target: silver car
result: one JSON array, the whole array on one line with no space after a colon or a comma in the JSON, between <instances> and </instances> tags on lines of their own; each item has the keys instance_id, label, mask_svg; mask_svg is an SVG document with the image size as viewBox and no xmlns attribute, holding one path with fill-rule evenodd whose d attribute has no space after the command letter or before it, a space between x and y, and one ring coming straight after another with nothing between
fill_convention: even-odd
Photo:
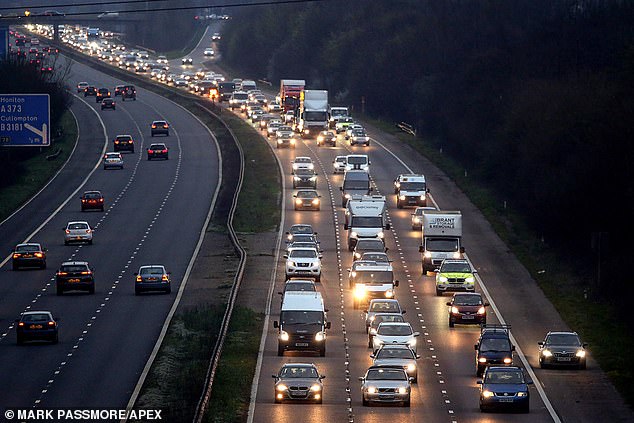
<instances>
[{"instance_id":1,"label":"silver car","mask_svg":"<svg viewBox=\"0 0 634 423\"><path fill-rule=\"evenodd\" d=\"M347 164L347 156L336 156L334 161L333 162L333 173L337 174L338 173L345 173L345 171Z\"/></svg>"},{"instance_id":2,"label":"silver car","mask_svg":"<svg viewBox=\"0 0 634 423\"><path fill-rule=\"evenodd\" d=\"M145 265L140 267L138 272L134 274L135 278L135 295L138 295L144 291L162 291L168 294L171 293L170 272L168 273L163 265Z\"/></svg>"},{"instance_id":3,"label":"silver car","mask_svg":"<svg viewBox=\"0 0 634 423\"><path fill-rule=\"evenodd\" d=\"M372 402L395 403L401 403L406 407L410 407L411 391L411 384L412 378L409 377L404 369L400 366L392 367L383 367L371 366L366 372L365 376L358 378L361 382L362 402L364 406L368 406Z\"/></svg>"},{"instance_id":4,"label":"silver car","mask_svg":"<svg viewBox=\"0 0 634 423\"><path fill-rule=\"evenodd\" d=\"M320 375L315 365L311 363L307 364L301 363L290 363L283 365L278 373L272 376L275 380L275 402L280 403L285 400L313 401L321 405L323 398L323 385L322 380L326 376Z\"/></svg>"},{"instance_id":5,"label":"silver car","mask_svg":"<svg viewBox=\"0 0 634 423\"><path fill-rule=\"evenodd\" d=\"M370 325L367 329L368 335L368 348L372 348L374 335L376 335L376 330L379 324L383 322L403 322L405 321L402 314L398 313L375 313L371 321Z\"/></svg>"},{"instance_id":6,"label":"silver car","mask_svg":"<svg viewBox=\"0 0 634 423\"><path fill-rule=\"evenodd\" d=\"M67 225L64 229L64 244L67 245L73 242L86 242L89 244L93 244L93 231L88 223L84 221L74 221L66 223Z\"/></svg>"},{"instance_id":7,"label":"silver car","mask_svg":"<svg viewBox=\"0 0 634 423\"><path fill-rule=\"evenodd\" d=\"M121 153L117 152L109 152L104 155L103 162L103 166L104 170L111 168L118 168L123 169L124 165L123 159Z\"/></svg>"},{"instance_id":8,"label":"silver car","mask_svg":"<svg viewBox=\"0 0 634 423\"><path fill-rule=\"evenodd\" d=\"M370 326L371 322L374 320L374 316L378 313L393 313L404 314L406 311L402 309L397 299L371 299L370 303L366 312L366 332Z\"/></svg>"},{"instance_id":9,"label":"silver car","mask_svg":"<svg viewBox=\"0 0 634 423\"><path fill-rule=\"evenodd\" d=\"M413 378L412 382L417 384L417 367L416 360L421 357L405 345L385 345L378 349L375 353L370 355L373 360L373 366L398 366L403 368L407 373L409 377Z\"/></svg>"},{"instance_id":10,"label":"silver car","mask_svg":"<svg viewBox=\"0 0 634 423\"><path fill-rule=\"evenodd\" d=\"M417 342L416 337L419 337L419 332L414 332L414 331L409 323L387 322L383 322L378 325L376 334L374 335L373 342L373 351L377 351L382 345L397 344L401 344L409 346L415 353L417 350Z\"/></svg>"}]
</instances>

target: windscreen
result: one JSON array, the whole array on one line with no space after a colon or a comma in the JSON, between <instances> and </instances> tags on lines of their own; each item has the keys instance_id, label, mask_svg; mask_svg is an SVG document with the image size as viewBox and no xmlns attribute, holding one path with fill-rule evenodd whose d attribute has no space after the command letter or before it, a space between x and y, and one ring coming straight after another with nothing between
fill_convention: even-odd
<instances>
[{"instance_id":1,"label":"windscreen","mask_svg":"<svg viewBox=\"0 0 634 423\"><path fill-rule=\"evenodd\" d=\"M23 246L18 246L16 249L17 252L35 252L40 250L40 248L36 245L21 245Z\"/></svg>"},{"instance_id":2,"label":"windscreen","mask_svg":"<svg viewBox=\"0 0 634 423\"><path fill-rule=\"evenodd\" d=\"M480 297L475 295L456 295L454 298L454 305L475 306L482 305L482 302Z\"/></svg>"},{"instance_id":3,"label":"windscreen","mask_svg":"<svg viewBox=\"0 0 634 423\"><path fill-rule=\"evenodd\" d=\"M355 283L373 284L374 283L378 284L391 283L393 282L393 271L367 271L357 270L356 272Z\"/></svg>"},{"instance_id":4,"label":"windscreen","mask_svg":"<svg viewBox=\"0 0 634 423\"><path fill-rule=\"evenodd\" d=\"M412 334L411 326L405 325L379 325L377 333L380 335L393 336L407 336Z\"/></svg>"},{"instance_id":5,"label":"windscreen","mask_svg":"<svg viewBox=\"0 0 634 423\"><path fill-rule=\"evenodd\" d=\"M400 190L405 191L424 191L426 188L426 184L422 182L401 182L400 185Z\"/></svg>"},{"instance_id":6,"label":"windscreen","mask_svg":"<svg viewBox=\"0 0 634 423\"><path fill-rule=\"evenodd\" d=\"M455 252L459 250L458 243L458 239L434 238L428 238L426 241L426 251L445 252Z\"/></svg>"},{"instance_id":7,"label":"windscreen","mask_svg":"<svg viewBox=\"0 0 634 423\"><path fill-rule=\"evenodd\" d=\"M282 325L305 324L316 324L323 325L324 319L324 313L320 311L294 311L281 311L280 318Z\"/></svg>"},{"instance_id":8,"label":"windscreen","mask_svg":"<svg viewBox=\"0 0 634 423\"><path fill-rule=\"evenodd\" d=\"M316 372L315 368L306 366L296 367L285 366L280 373L280 377L287 378L317 378L318 376L317 372Z\"/></svg>"},{"instance_id":9,"label":"windscreen","mask_svg":"<svg viewBox=\"0 0 634 423\"><path fill-rule=\"evenodd\" d=\"M368 163L368 159L367 157L359 156L348 156L347 160L348 164L366 164Z\"/></svg>"},{"instance_id":10,"label":"windscreen","mask_svg":"<svg viewBox=\"0 0 634 423\"><path fill-rule=\"evenodd\" d=\"M292 250L289 255L289 258L316 258L317 254L315 250L301 250L297 249L299 250Z\"/></svg>"},{"instance_id":11,"label":"windscreen","mask_svg":"<svg viewBox=\"0 0 634 423\"><path fill-rule=\"evenodd\" d=\"M519 371L488 371L484 382L488 384L519 384L524 383L523 374Z\"/></svg>"},{"instance_id":12,"label":"windscreen","mask_svg":"<svg viewBox=\"0 0 634 423\"><path fill-rule=\"evenodd\" d=\"M365 190L365 191L369 190L370 183L369 180L344 180L344 184L343 186L344 190Z\"/></svg>"},{"instance_id":13,"label":"windscreen","mask_svg":"<svg viewBox=\"0 0 634 423\"><path fill-rule=\"evenodd\" d=\"M304 120L308 121L312 121L325 122L327 119L327 112L325 111L304 111Z\"/></svg>"},{"instance_id":14,"label":"windscreen","mask_svg":"<svg viewBox=\"0 0 634 423\"><path fill-rule=\"evenodd\" d=\"M573 334L550 334L547 339L547 344L552 345L581 346L581 343L577 335Z\"/></svg>"},{"instance_id":15,"label":"windscreen","mask_svg":"<svg viewBox=\"0 0 634 423\"><path fill-rule=\"evenodd\" d=\"M60 271L64 272L73 273L79 272L86 271L88 270L86 266L84 265L64 265L66 266L61 266Z\"/></svg>"},{"instance_id":16,"label":"windscreen","mask_svg":"<svg viewBox=\"0 0 634 423\"><path fill-rule=\"evenodd\" d=\"M383 226L382 217L378 216L367 217L353 216L351 220L350 226L361 228L380 228Z\"/></svg>"},{"instance_id":17,"label":"windscreen","mask_svg":"<svg viewBox=\"0 0 634 423\"><path fill-rule=\"evenodd\" d=\"M486 338L481 342L480 349L481 352L506 352L510 351L510 344L508 339L502 338Z\"/></svg>"},{"instance_id":18,"label":"windscreen","mask_svg":"<svg viewBox=\"0 0 634 423\"><path fill-rule=\"evenodd\" d=\"M400 348L384 348L379 350L376 356L377 359L414 359L412 350L408 349Z\"/></svg>"},{"instance_id":19,"label":"windscreen","mask_svg":"<svg viewBox=\"0 0 634 423\"><path fill-rule=\"evenodd\" d=\"M404 370L398 369L369 369L366 376L366 380L407 380L407 376Z\"/></svg>"},{"instance_id":20,"label":"windscreen","mask_svg":"<svg viewBox=\"0 0 634 423\"><path fill-rule=\"evenodd\" d=\"M248 94L244 93L234 93L233 97L234 99L243 100L247 100L248 98Z\"/></svg>"},{"instance_id":21,"label":"windscreen","mask_svg":"<svg viewBox=\"0 0 634 423\"><path fill-rule=\"evenodd\" d=\"M441 267L441 272L446 273L470 273L472 272L471 268L469 264L465 262L464 263L460 262L456 263L457 262L448 262L450 263L445 262Z\"/></svg>"}]
</instances>

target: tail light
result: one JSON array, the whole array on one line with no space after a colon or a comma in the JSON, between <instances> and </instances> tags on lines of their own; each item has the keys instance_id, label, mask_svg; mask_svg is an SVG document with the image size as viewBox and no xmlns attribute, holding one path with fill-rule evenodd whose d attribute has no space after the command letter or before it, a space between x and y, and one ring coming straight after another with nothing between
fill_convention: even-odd
<instances>
[{"instance_id":1,"label":"tail light","mask_svg":"<svg viewBox=\"0 0 634 423\"><path fill-rule=\"evenodd\" d=\"M119 141L117 140L114 141L115 144L119 144Z\"/></svg>"},{"instance_id":2,"label":"tail light","mask_svg":"<svg viewBox=\"0 0 634 423\"><path fill-rule=\"evenodd\" d=\"M83 271L79 274L85 275L89 275L93 273L90 271Z\"/></svg>"},{"instance_id":3,"label":"tail light","mask_svg":"<svg viewBox=\"0 0 634 423\"><path fill-rule=\"evenodd\" d=\"M169 279L168 280L168 275L164 274L163 273L162 280L164 281L168 281Z\"/></svg>"},{"instance_id":4,"label":"tail light","mask_svg":"<svg viewBox=\"0 0 634 423\"><path fill-rule=\"evenodd\" d=\"M58 274L56 275L60 276L64 276L68 274L67 272L60 271L56 273Z\"/></svg>"},{"instance_id":5,"label":"tail light","mask_svg":"<svg viewBox=\"0 0 634 423\"><path fill-rule=\"evenodd\" d=\"M43 257L43 253L39 252L36 252L35 255L36 257L41 258Z\"/></svg>"},{"instance_id":6,"label":"tail light","mask_svg":"<svg viewBox=\"0 0 634 423\"><path fill-rule=\"evenodd\" d=\"M155 129L156 127L156 125L154 124L152 124L152 128Z\"/></svg>"},{"instance_id":7,"label":"tail light","mask_svg":"<svg viewBox=\"0 0 634 423\"><path fill-rule=\"evenodd\" d=\"M19 321L18 326L23 327L24 326L24 322L20 322Z\"/></svg>"},{"instance_id":8,"label":"tail light","mask_svg":"<svg viewBox=\"0 0 634 423\"><path fill-rule=\"evenodd\" d=\"M92 230L88 229L87 228L86 233L91 233L91 231Z\"/></svg>"},{"instance_id":9,"label":"tail light","mask_svg":"<svg viewBox=\"0 0 634 423\"><path fill-rule=\"evenodd\" d=\"M142 282L142 277L139 275L137 275L136 278L136 282Z\"/></svg>"},{"instance_id":10,"label":"tail light","mask_svg":"<svg viewBox=\"0 0 634 423\"><path fill-rule=\"evenodd\" d=\"M168 151L169 150L166 149L162 150L162 153L167 153Z\"/></svg>"},{"instance_id":11,"label":"tail light","mask_svg":"<svg viewBox=\"0 0 634 423\"><path fill-rule=\"evenodd\" d=\"M99 202L103 202L104 200L105 199L101 198L100 197Z\"/></svg>"},{"instance_id":12,"label":"tail light","mask_svg":"<svg viewBox=\"0 0 634 423\"><path fill-rule=\"evenodd\" d=\"M55 322L53 321L49 321L48 324L50 326L54 326L55 324Z\"/></svg>"},{"instance_id":13,"label":"tail light","mask_svg":"<svg viewBox=\"0 0 634 423\"><path fill-rule=\"evenodd\" d=\"M14 259L18 258L22 255L18 253L14 253L13 256Z\"/></svg>"},{"instance_id":14,"label":"tail light","mask_svg":"<svg viewBox=\"0 0 634 423\"><path fill-rule=\"evenodd\" d=\"M65 232L66 234L70 234L70 230L66 229Z\"/></svg>"}]
</instances>

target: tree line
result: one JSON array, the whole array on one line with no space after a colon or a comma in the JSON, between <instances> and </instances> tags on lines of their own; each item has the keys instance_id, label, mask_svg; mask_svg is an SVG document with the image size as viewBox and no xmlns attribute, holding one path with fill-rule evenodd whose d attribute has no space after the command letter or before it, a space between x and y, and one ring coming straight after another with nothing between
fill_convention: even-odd
<instances>
[{"instance_id":1,"label":"tree line","mask_svg":"<svg viewBox=\"0 0 634 423\"><path fill-rule=\"evenodd\" d=\"M403 0L387 1L371 0L241 8L226 25L220 47L225 62L243 74L275 81L284 78L305 78L310 88L330 90L331 103L352 106L358 113L363 98L365 113L373 117L412 123L421 135L420 142L433 142L461 163L470 175L493 188L499 197L520 211L533 229L589 275L593 262L592 236L601 233L606 273L632 253L631 241L634 229L629 219L634 215L634 185L632 181L634 150L632 139L634 72L634 2L619 0L517 0L509 3L492 0ZM628 282L607 273L608 290L621 298L624 291L634 293Z\"/></svg>"}]
</instances>

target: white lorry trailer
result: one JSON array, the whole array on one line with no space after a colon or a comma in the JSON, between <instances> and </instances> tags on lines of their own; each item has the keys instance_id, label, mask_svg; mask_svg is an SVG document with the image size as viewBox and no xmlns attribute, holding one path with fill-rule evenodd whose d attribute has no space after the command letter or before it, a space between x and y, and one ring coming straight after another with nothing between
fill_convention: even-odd
<instances>
[{"instance_id":1,"label":"white lorry trailer","mask_svg":"<svg viewBox=\"0 0 634 423\"><path fill-rule=\"evenodd\" d=\"M386 222L386 197L379 195L356 195L347 202L345 217L344 229L348 231L347 240L347 244L349 251L353 251L359 239L366 238L384 238L384 230L390 230L390 224Z\"/></svg>"},{"instance_id":2,"label":"white lorry trailer","mask_svg":"<svg viewBox=\"0 0 634 423\"><path fill-rule=\"evenodd\" d=\"M308 137L317 136L320 132L328 129L328 91L324 90L304 90L300 96L300 104L296 121L297 123L297 131L304 137Z\"/></svg>"},{"instance_id":3,"label":"white lorry trailer","mask_svg":"<svg viewBox=\"0 0 634 423\"><path fill-rule=\"evenodd\" d=\"M422 217L422 239L419 250L422 254L422 269L423 275L439 267L443 260L447 258L452 258L456 259L463 258L464 248L462 245L462 216L460 211L450 211L424 210Z\"/></svg>"}]
</instances>

